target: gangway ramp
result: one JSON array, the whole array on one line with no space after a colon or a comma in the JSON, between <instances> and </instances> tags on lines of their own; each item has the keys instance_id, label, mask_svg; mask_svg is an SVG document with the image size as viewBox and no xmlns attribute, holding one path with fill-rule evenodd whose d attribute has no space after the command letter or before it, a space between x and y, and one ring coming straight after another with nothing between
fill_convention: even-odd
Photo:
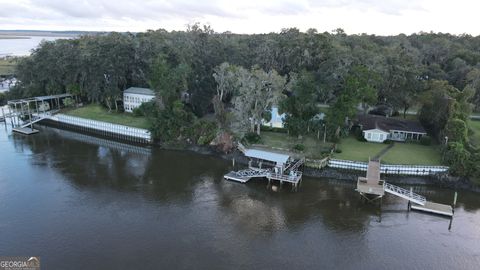
<instances>
[{"instance_id":1,"label":"gangway ramp","mask_svg":"<svg viewBox=\"0 0 480 270\"><path fill-rule=\"evenodd\" d=\"M33 124L45 119L49 117L46 116L40 116L36 117L30 121L22 125L21 124L21 128L25 128L32 125Z\"/></svg>"},{"instance_id":2,"label":"gangway ramp","mask_svg":"<svg viewBox=\"0 0 480 270\"><path fill-rule=\"evenodd\" d=\"M250 169L252 168L238 171L232 171L225 175L224 176L225 179L230 180L236 181L238 182L245 183L251 179L252 178L257 177L261 178L262 177L266 177L270 174L270 170L264 169Z\"/></svg>"},{"instance_id":3,"label":"gangway ramp","mask_svg":"<svg viewBox=\"0 0 480 270\"><path fill-rule=\"evenodd\" d=\"M426 203L426 198L413 192L397 186L393 185L389 183L385 182L384 184L384 188L385 192L387 192L391 194L405 199L417 204L424 206Z\"/></svg>"}]
</instances>

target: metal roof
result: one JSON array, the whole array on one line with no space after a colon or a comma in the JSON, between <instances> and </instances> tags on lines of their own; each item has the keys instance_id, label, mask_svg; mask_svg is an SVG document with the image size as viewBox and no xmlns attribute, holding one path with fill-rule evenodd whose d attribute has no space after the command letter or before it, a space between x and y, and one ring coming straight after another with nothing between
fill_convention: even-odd
<instances>
[{"instance_id":1,"label":"metal roof","mask_svg":"<svg viewBox=\"0 0 480 270\"><path fill-rule=\"evenodd\" d=\"M26 98L21 99L13 100L8 101L8 104L23 103L37 101L42 101L55 99L59 98L72 97L74 96L68 93L64 93L64 94L51 95L47 96L42 96Z\"/></svg>"},{"instance_id":2,"label":"metal roof","mask_svg":"<svg viewBox=\"0 0 480 270\"><path fill-rule=\"evenodd\" d=\"M282 163L285 164L288 160L291 157L288 155L270 152L254 149L247 149L245 152L245 156L274 162L278 163Z\"/></svg>"},{"instance_id":3,"label":"metal roof","mask_svg":"<svg viewBox=\"0 0 480 270\"><path fill-rule=\"evenodd\" d=\"M148 88L135 87L131 87L125 90L124 89L124 93L139 94L143 95L147 95L154 96L155 94L153 90Z\"/></svg>"},{"instance_id":4,"label":"metal roof","mask_svg":"<svg viewBox=\"0 0 480 270\"><path fill-rule=\"evenodd\" d=\"M34 99L38 101L54 99L59 98L67 97L71 97L72 95L68 93L64 93L64 94L51 95L47 96L42 96L34 97Z\"/></svg>"}]
</instances>

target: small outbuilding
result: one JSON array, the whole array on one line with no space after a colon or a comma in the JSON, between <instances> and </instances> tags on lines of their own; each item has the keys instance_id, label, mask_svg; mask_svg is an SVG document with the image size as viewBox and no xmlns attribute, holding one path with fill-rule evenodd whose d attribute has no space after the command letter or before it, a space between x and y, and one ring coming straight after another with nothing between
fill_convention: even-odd
<instances>
[{"instance_id":1,"label":"small outbuilding","mask_svg":"<svg viewBox=\"0 0 480 270\"><path fill-rule=\"evenodd\" d=\"M155 95L154 91L148 88L132 87L129 88L125 90L124 89L123 95L124 111L127 112L131 112L135 109L141 106L142 103L148 102L154 99Z\"/></svg>"},{"instance_id":2,"label":"small outbuilding","mask_svg":"<svg viewBox=\"0 0 480 270\"><path fill-rule=\"evenodd\" d=\"M357 124L361 129L364 138L368 141L381 143L387 140L397 141L418 140L427 135L426 131L421 124L417 121L393 118L375 115L363 115L358 117Z\"/></svg>"}]
</instances>

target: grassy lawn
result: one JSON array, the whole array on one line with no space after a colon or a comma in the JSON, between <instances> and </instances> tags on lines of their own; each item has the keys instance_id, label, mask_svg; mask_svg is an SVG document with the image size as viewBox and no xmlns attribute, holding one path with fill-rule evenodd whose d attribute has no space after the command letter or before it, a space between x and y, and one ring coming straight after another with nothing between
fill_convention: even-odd
<instances>
[{"instance_id":1,"label":"grassy lawn","mask_svg":"<svg viewBox=\"0 0 480 270\"><path fill-rule=\"evenodd\" d=\"M441 165L441 155L436 146L427 146L410 143L395 143L394 147L389 150L381 159L383 163L396 164L423 165ZM360 161L368 161L369 157L371 158L377 155L380 151L388 146L387 144L362 142L353 137L348 137L341 140L341 142L338 146L342 151L342 153L334 153L333 157L340 159Z\"/></svg>"},{"instance_id":2,"label":"grassy lawn","mask_svg":"<svg viewBox=\"0 0 480 270\"><path fill-rule=\"evenodd\" d=\"M471 128L474 132L472 136L470 137L472 141L472 143L476 145L476 146L480 146L480 121L470 121L470 126Z\"/></svg>"},{"instance_id":3,"label":"grassy lawn","mask_svg":"<svg viewBox=\"0 0 480 270\"><path fill-rule=\"evenodd\" d=\"M303 155L308 158L316 159L320 159L326 156L324 152L331 148L331 143L322 144L323 142L311 136L305 136L300 139L290 136L285 133L263 131L261 134L262 141L261 141L260 145L268 149L278 150L282 150ZM304 145L305 149L304 151L300 153L294 149L294 146L298 144ZM259 146L258 144L253 146Z\"/></svg>"},{"instance_id":4,"label":"grassy lawn","mask_svg":"<svg viewBox=\"0 0 480 270\"><path fill-rule=\"evenodd\" d=\"M360 161L368 161L370 156L371 159L376 155L383 149L389 145L377 143L362 142L351 136L341 140L337 147L343 151L340 153L334 153L333 158L349 160Z\"/></svg>"},{"instance_id":5,"label":"grassy lawn","mask_svg":"<svg viewBox=\"0 0 480 270\"><path fill-rule=\"evenodd\" d=\"M383 162L391 164L421 165L442 165L441 160L441 154L438 148L438 145L426 146L418 144L410 143L395 143L395 146L388 151L381 159Z\"/></svg>"},{"instance_id":6,"label":"grassy lawn","mask_svg":"<svg viewBox=\"0 0 480 270\"><path fill-rule=\"evenodd\" d=\"M147 119L143 117L135 117L131 114L125 113L110 112L99 105L93 104L64 112L65 114L73 116L112 123L117 124L140 128L149 129L150 125Z\"/></svg>"},{"instance_id":7,"label":"grassy lawn","mask_svg":"<svg viewBox=\"0 0 480 270\"><path fill-rule=\"evenodd\" d=\"M0 58L0 75L9 75L13 74L15 68L15 64L12 60L8 60L6 59Z\"/></svg>"}]
</instances>

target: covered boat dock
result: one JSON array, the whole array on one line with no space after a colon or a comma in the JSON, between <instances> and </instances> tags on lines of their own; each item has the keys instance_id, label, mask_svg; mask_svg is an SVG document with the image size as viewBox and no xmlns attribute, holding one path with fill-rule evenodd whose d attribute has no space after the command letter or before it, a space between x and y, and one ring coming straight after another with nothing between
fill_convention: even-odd
<instances>
[{"instance_id":1,"label":"covered boat dock","mask_svg":"<svg viewBox=\"0 0 480 270\"><path fill-rule=\"evenodd\" d=\"M278 153L255 149L247 149L240 144L239 148L249 160L248 165L248 169L245 169L237 171L232 171L223 176L225 179L244 183L248 182L251 178L264 178L268 179L269 184L273 181L279 181L281 185L285 182L292 184L292 188L296 190L302 179L302 172L299 170L305 161L305 158L295 159L288 154Z\"/></svg>"}]
</instances>

